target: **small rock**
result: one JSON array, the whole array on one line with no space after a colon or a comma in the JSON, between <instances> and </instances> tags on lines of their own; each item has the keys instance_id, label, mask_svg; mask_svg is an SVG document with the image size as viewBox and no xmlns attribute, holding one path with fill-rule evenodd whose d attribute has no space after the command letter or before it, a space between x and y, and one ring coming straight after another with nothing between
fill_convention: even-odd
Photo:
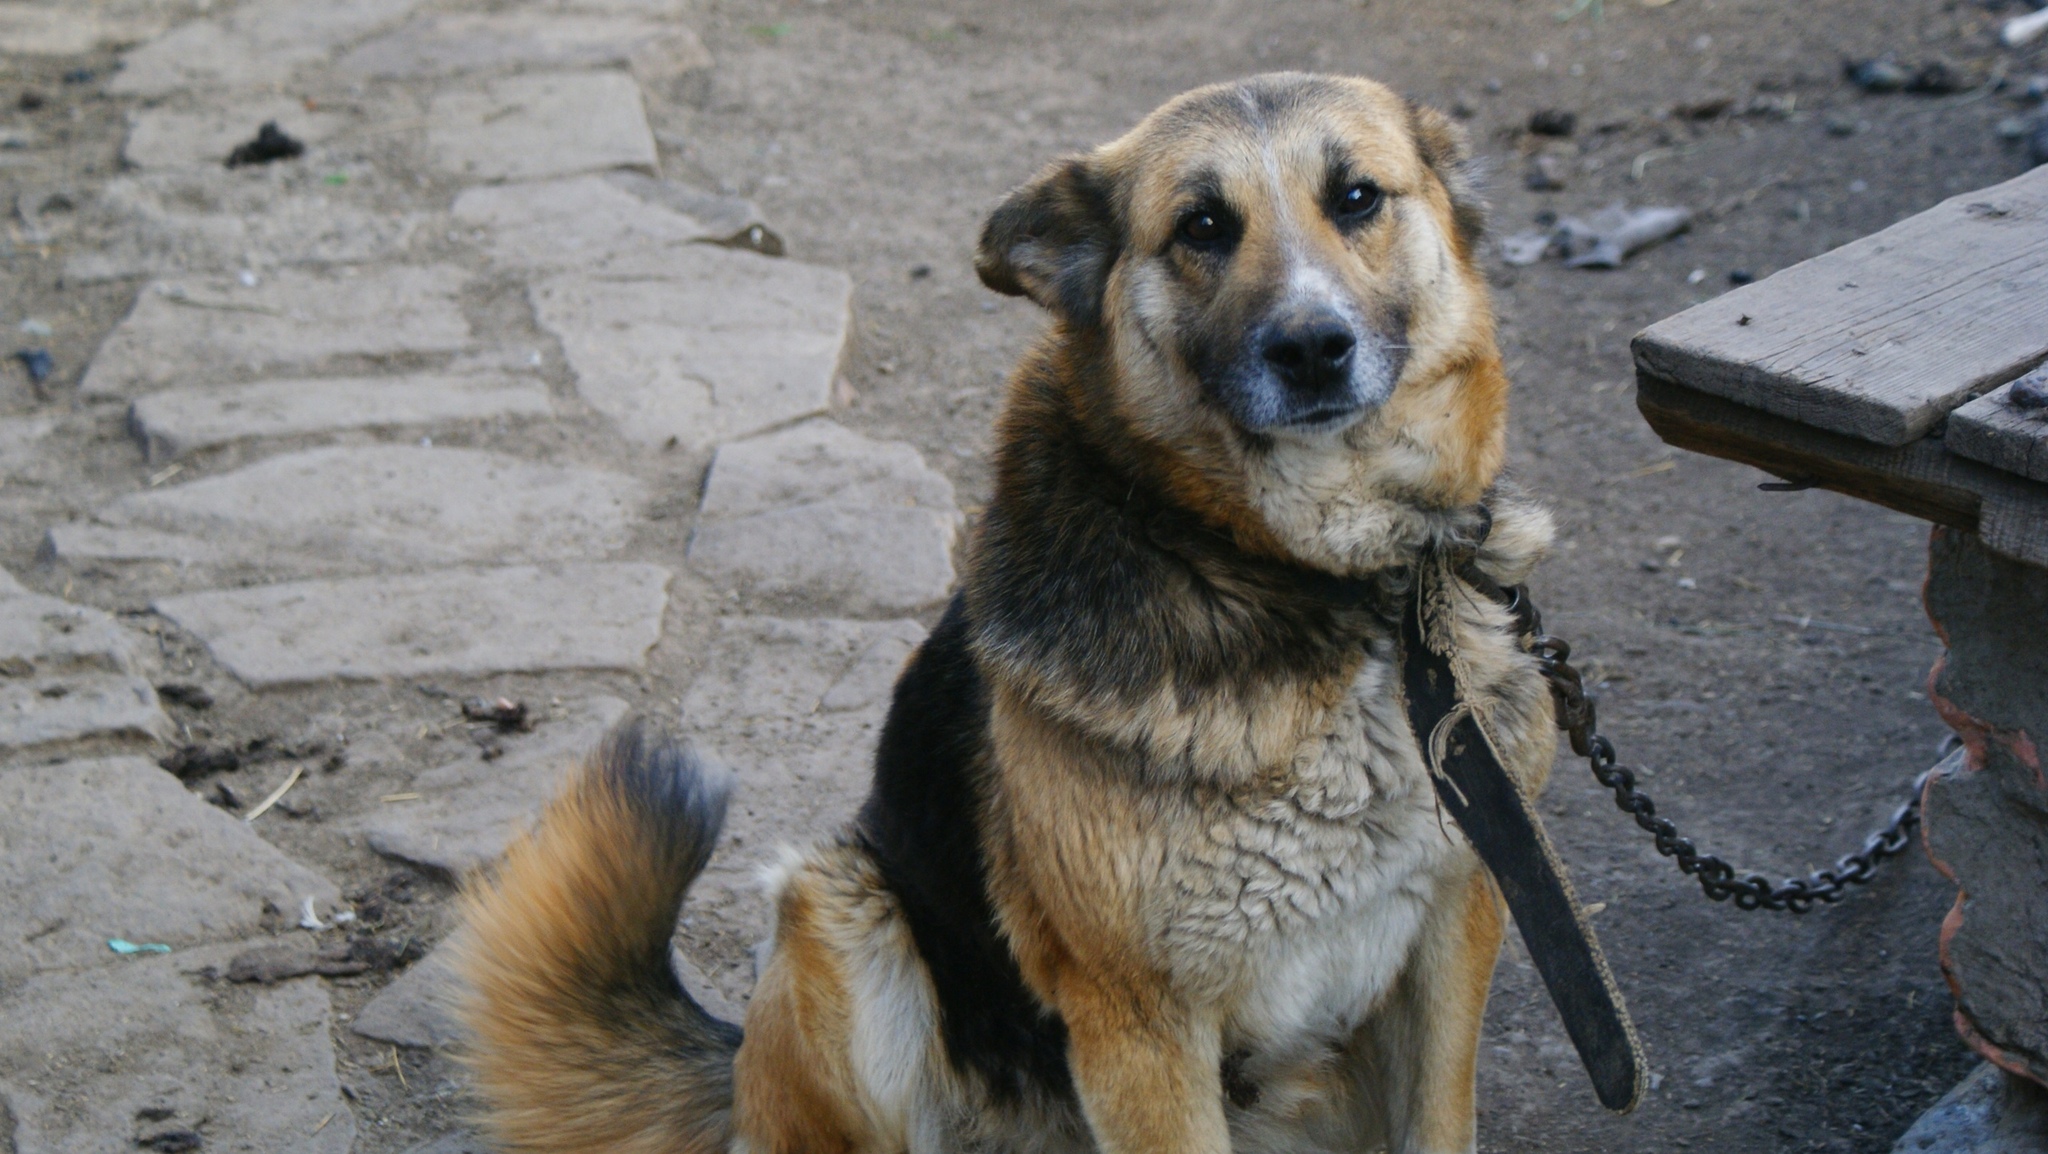
<instances>
[{"instance_id":1,"label":"small rock","mask_svg":"<svg viewBox=\"0 0 2048 1154\"><path fill-rule=\"evenodd\" d=\"M1740 286L1753 283L1756 278L1752 272L1744 269L1731 269L1727 274L1727 280L1731 285Z\"/></svg>"},{"instance_id":2,"label":"small rock","mask_svg":"<svg viewBox=\"0 0 2048 1154\"><path fill-rule=\"evenodd\" d=\"M2007 399L2014 407L2030 411L2048 410L2048 365L2029 373L2013 383L2007 394Z\"/></svg>"},{"instance_id":3,"label":"small rock","mask_svg":"<svg viewBox=\"0 0 2048 1154\"><path fill-rule=\"evenodd\" d=\"M1887 55L1861 61L1845 60L1843 68L1845 79L1868 93L1885 93L1900 91L1914 80L1914 71Z\"/></svg>"},{"instance_id":4,"label":"small rock","mask_svg":"<svg viewBox=\"0 0 2048 1154\"><path fill-rule=\"evenodd\" d=\"M240 768L243 760L240 752L232 747L191 744L182 746L158 761L159 766L183 781L189 782L215 773L232 772Z\"/></svg>"},{"instance_id":5,"label":"small rock","mask_svg":"<svg viewBox=\"0 0 2048 1154\"><path fill-rule=\"evenodd\" d=\"M1930 62L1917 69L1904 88L1906 92L1924 95L1947 95L1967 90L1973 86L1969 77L1959 69L1942 62Z\"/></svg>"},{"instance_id":6,"label":"small rock","mask_svg":"<svg viewBox=\"0 0 2048 1154\"><path fill-rule=\"evenodd\" d=\"M210 708L214 703L214 697L201 686L187 683L164 683L156 686L159 699L180 706L202 711Z\"/></svg>"},{"instance_id":7,"label":"small rock","mask_svg":"<svg viewBox=\"0 0 2048 1154\"><path fill-rule=\"evenodd\" d=\"M230 960L225 975L230 982L273 985L280 981L307 975L346 976L364 973L372 968L370 962L352 957L350 943L338 943L316 951L308 945L300 944L259 947L242 952Z\"/></svg>"},{"instance_id":8,"label":"small rock","mask_svg":"<svg viewBox=\"0 0 2048 1154\"><path fill-rule=\"evenodd\" d=\"M1825 121L1825 129L1829 135L1837 137L1847 137L1855 135L1859 128L1858 122L1852 118L1839 116L1830 116Z\"/></svg>"},{"instance_id":9,"label":"small rock","mask_svg":"<svg viewBox=\"0 0 2048 1154\"><path fill-rule=\"evenodd\" d=\"M1525 178L1525 186L1533 191L1558 191L1566 187L1563 162L1557 157L1546 152L1532 157Z\"/></svg>"},{"instance_id":10,"label":"small rock","mask_svg":"<svg viewBox=\"0 0 2048 1154\"><path fill-rule=\"evenodd\" d=\"M1577 113L1559 109L1543 109L1532 113L1527 122L1527 130L1534 135L1557 137L1568 137L1574 134L1577 124Z\"/></svg>"},{"instance_id":11,"label":"small rock","mask_svg":"<svg viewBox=\"0 0 2048 1154\"><path fill-rule=\"evenodd\" d=\"M466 699L461 704L461 713L466 720L491 724L501 733L529 732L533 727L526 704L501 697L493 701L477 698Z\"/></svg>"},{"instance_id":12,"label":"small rock","mask_svg":"<svg viewBox=\"0 0 2048 1154\"><path fill-rule=\"evenodd\" d=\"M2028 136L2033 126L2033 121L2025 117L2006 117L1999 120L1995 127L1996 134L2002 139L2010 141L2019 141Z\"/></svg>"},{"instance_id":13,"label":"small rock","mask_svg":"<svg viewBox=\"0 0 2048 1154\"><path fill-rule=\"evenodd\" d=\"M50 377L54 370L55 365L51 352L42 348L28 348L19 350L14 354L14 358L21 363L32 384L40 385Z\"/></svg>"}]
</instances>

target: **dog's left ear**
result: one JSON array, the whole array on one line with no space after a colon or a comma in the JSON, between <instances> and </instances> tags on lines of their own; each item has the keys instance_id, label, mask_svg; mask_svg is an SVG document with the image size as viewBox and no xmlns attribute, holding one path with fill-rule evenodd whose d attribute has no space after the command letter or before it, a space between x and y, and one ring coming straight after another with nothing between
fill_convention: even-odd
<instances>
[{"instance_id":1,"label":"dog's left ear","mask_svg":"<svg viewBox=\"0 0 2048 1154\"><path fill-rule=\"evenodd\" d=\"M1468 250L1477 245L1485 231L1486 206L1479 194L1467 134L1460 125L1436 109L1412 101L1408 104L1410 127L1424 161L1437 176L1448 192L1453 212L1453 223L1459 237Z\"/></svg>"},{"instance_id":2,"label":"dog's left ear","mask_svg":"<svg viewBox=\"0 0 2048 1154\"><path fill-rule=\"evenodd\" d=\"M1011 193L986 221L976 255L976 271L985 286L1005 295L1024 295L1075 326L1094 326L1100 323L1103 290L1119 247L1108 183L1087 157L1071 157L1049 165L1030 182Z\"/></svg>"}]
</instances>

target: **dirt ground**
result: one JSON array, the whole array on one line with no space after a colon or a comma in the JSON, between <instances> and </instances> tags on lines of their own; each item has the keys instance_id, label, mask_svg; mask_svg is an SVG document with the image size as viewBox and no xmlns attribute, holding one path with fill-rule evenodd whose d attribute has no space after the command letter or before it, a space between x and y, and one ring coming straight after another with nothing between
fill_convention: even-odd
<instances>
[{"instance_id":1,"label":"dirt ground","mask_svg":"<svg viewBox=\"0 0 2048 1154\"><path fill-rule=\"evenodd\" d=\"M1608 273L1491 264L1515 394L1514 467L1560 514L1561 548L1534 584L1553 631L1569 638L1600 691L1604 723L1665 813L1737 865L1783 874L1831 862L1894 806L1945 734L1922 692L1938 648L1919 605L1926 526L1829 493L1758 493L1753 470L1664 449L1634 411L1629 335L1727 287L1731 271L1762 277L1964 191L2016 176L2027 161L1994 127L2021 110L2012 93L1866 96L1842 81L1844 56L1946 61L1982 76L2048 71L2048 49L1998 50L1997 7L1951 0L1680 0L1653 8L1622 0L1560 20L1557 0L1108 2L1104 0L704 0L689 18L718 61L702 104L652 108L667 174L753 197L785 234L793 257L848 268L856 283L855 344L845 369L859 397L840 419L871 436L907 439L954 479L971 514L986 496L988 431L1005 370L1042 322L1029 305L983 291L969 261L982 214L1044 160L1113 136L1165 97L1199 83L1275 68L1364 73L1460 113L1490 166L1496 232L1618 200L1688 205L1703 215L1691 233ZM1916 853L1840 905L1797 918L1708 904L1609 804L1581 765L1562 761L1544 806L1629 997L1657 1077L1642 1110L1620 1119L1600 1110L1518 945L1503 957L1480 1063L1482 1151L1881 1151L1974 1061L1956 1039L1934 949L1953 889ZM7 413L65 409L77 367L128 306L133 284L64 289L53 254L18 242L4 261L0 320L61 316L54 393L41 401L11 364L1 393ZM114 171L123 104L59 75L15 63L0 83L46 93L37 130L66 145L59 170L0 168L13 193L51 182L85 190ZM444 1126L452 1084L437 1060L408 1055L413 1083L357 1072L366 1149L402 1150ZM44 523L132 486L149 467L111 428L92 459L105 493L0 493L0 561L23 572ZM310 716L388 704L395 730L441 705L392 687L223 701L209 724L244 734L296 732ZM1545 194L1523 188L1531 111L1575 110L1578 134L1556 143L1568 186ZM393 875L368 852L289 825L276 837L356 890ZM419 877L391 915L431 938L443 931L445 885ZM610 687L644 707L672 699L689 660L660 652L649 676ZM738 973L746 942L713 933L692 943L720 973ZM359 1072L386 1059L353 1036L337 1039ZM675 502L693 502L694 464L677 463ZM123 591L109 584L72 594L121 609ZM545 697L547 679L503 679L503 686ZM167 643L167 669L204 661Z\"/></svg>"}]
</instances>

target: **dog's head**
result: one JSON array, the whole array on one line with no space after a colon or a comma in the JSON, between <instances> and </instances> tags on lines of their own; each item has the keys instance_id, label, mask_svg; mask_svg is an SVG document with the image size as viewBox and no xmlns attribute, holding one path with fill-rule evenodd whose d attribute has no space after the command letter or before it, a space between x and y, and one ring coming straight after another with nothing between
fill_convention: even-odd
<instances>
[{"instance_id":1,"label":"dog's head","mask_svg":"<svg viewBox=\"0 0 2048 1154\"><path fill-rule=\"evenodd\" d=\"M1161 477L1180 497L1305 560L1348 567L1369 563L1345 542L1380 532L1393 506L1445 510L1475 502L1501 466L1506 401L1484 282L1473 260L1483 215L1468 181L1463 136L1448 119L1366 80L1282 73L1196 90L1167 104L1113 144L1053 164L999 207L985 226L976 263L983 282L999 292L1028 295L1062 322L1054 340L1096 341L1113 367L1072 402L1117 424L1156 459Z\"/></svg>"}]
</instances>

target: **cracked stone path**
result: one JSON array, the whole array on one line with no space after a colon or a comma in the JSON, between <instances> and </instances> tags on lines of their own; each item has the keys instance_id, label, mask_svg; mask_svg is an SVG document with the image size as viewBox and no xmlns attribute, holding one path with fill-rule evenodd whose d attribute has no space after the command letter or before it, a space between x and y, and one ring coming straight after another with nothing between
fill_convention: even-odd
<instances>
[{"instance_id":1,"label":"cracked stone path","mask_svg":"<svg viewBox=\"0 0 2048 1154\"><path fill-rule=\"evenodd\" d=\"M631 713L672 724L739 776L728 840L688 909L677 964L705 1002L737 1017L768 914L754 878L782 843L827 834L857 806L892 682L952 584L960 514L951 484L906 444L873 440L834 419L835 375L852 323L848 276L792 257L750 204L669 179L655 126L702 88L715 63L667 0L570 0L513 12L455 0L253 0L196 7L162 0L106 0L62 6L0 2L0 53L25 59L122 52L103 89L122 105L121 170L69 204L62 258L69 281L133 294L72 387L0 418L0 475L44 492L40 548L0 573L0 1146L17 1154L141 1148L272 1151L483 1150L458 1121L464 1098L445 938L449 887L493 861L607 727ZM268 121L305 144L299 157L229 169L223 161ZM325 970L244 983L258 946ZM489 719L498 698L524 712L502 726Z\"/></svg>"}]
</instances>

